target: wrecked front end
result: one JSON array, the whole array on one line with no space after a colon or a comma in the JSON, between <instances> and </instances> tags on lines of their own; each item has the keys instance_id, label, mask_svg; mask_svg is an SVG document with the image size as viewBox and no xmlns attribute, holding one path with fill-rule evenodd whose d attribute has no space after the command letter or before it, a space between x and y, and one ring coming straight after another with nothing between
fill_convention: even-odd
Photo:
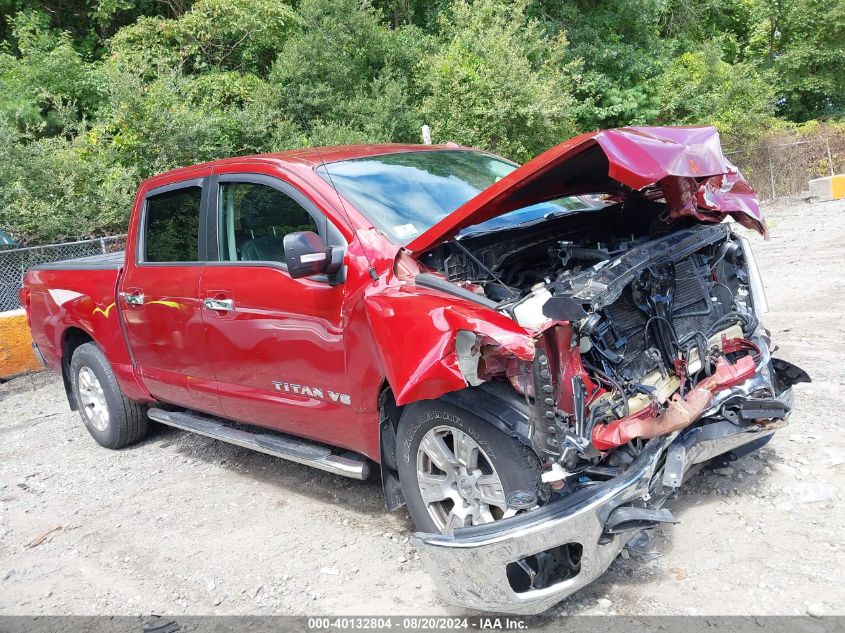
<instances>
[{"instance_id":1,"label":"wrecked front end","mask_svg":"<svg viewBox=\"0 0 845 633\"><path fill-rule=\"evenodd\" d=\"M473 609L514 613L539 613L599 576L637 531L675 520L664 504L691 474L715 456L732 452L738 456L762 446L790 416L793 383L809 379L799 368L771 356L771 342L759 318L766 302L748 241L735 235L727 224L695 225L655 238L643 236L595 244L558 240L549 248L558 269L517 298L499 302L498 310L535 329L535 357L529 361L515 359L496 346L466 347L458 356L467 378L506 382L524 402L525 440L543 461L543 481L551 488L546 505L505 521L462 529L451 535L417 534L415 542L425 565L449 599Z\"/></svg>"},{"instance_id":2,"label":"wrecked front end","mask_svg":"<svg viewBox=\"0 0 845 633\"><path fill-rule=\"evenodd\" d=\"M599 576L631 537L660 523L675 521L665 504L692 473L719 454L742 455L763 445L790 417L793 385L810 378L795 366L771 356L772 344L760 318L767 311L763 287L749 242L724 221L729 216L744 227L767 234L754 192L722 155L714 129L628 128L586 135L549 150L477 196L407 246L413 258L401 252L395 265L398 284L370 295L368 308L376 337L407 362L384 363L398 406L422 398L444 398L474 413L533 449L540 461L542 489L517 496L538 501L512 518L455 530L453 534L416 534L415 541L422 560L448 598L470 608L511 613L539 613ZM543 215L524 222L483 223L512 210L543 203ZM574 201L560 196L601 193ZM406 337L396 335L411 323Z\"/></svg>"}]
</instances>

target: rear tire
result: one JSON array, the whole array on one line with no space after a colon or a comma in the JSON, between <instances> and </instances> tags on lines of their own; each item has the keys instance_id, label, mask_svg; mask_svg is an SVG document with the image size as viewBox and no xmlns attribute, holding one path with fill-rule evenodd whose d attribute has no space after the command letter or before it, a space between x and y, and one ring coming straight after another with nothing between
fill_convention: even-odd
<instances>
[{"instance_id":1,"label":"rear tire","mask_svg":"<svg viewBox=\"0 0 845 633\"><path fill-rule=\"evenodd\" d=\"M548 497L548 489L540 480L539 461L532 450L477 416L448 403L436 400L412 403L404 407L397 429L397 463L399 477L409 513L417 529L424 532L451 533L457 528L488 523L509 517L543 503Z\"/></svg>"},{"instance_id":2,"label":"rear tire","mask_svg":"<svg viewBox=\"0 0 845 633\"><path fill-rule=\"evenodd\" d=\"M145 406L131 401L125 397L109 364L99 347L93 343L87 343L80 346L74 351L70 365L70 376L73 392L84 424L91 435L101 446L112 449L119 449L138 441L146 435L148 428L148 420Z\"/></svg>"}]
</instances>

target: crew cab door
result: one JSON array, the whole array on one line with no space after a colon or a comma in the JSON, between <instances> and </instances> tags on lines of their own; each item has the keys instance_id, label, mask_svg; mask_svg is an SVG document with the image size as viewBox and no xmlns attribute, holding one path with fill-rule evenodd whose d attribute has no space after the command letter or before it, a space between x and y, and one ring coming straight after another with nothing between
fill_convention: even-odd
<instances>
[{"instance_id":1,"label":"crew cab door","mask_svg":"<svg viewBox=\"0 0 845 633\"><path fill-rule=\"evenodd\" d=\"M156 399L219 415L220 408L213 369L207 346L199 290L205 256L203 211L208 193L208 178L197 178L149 190L143 199L136 227L137 242L130 247L127 266L120 283L118 300L128 342L136 369L146 387Z\"/></svg>"},{"instance_id":2,"label":"crew cab door","mask_svg":"<svg viewBox=\"0 0 845 633\"><path fill-rule=\"evenodd\" d=\"M207 304L205 315L209 348L215 357L214 368L225 417L340 445L354 445L354 398L348 387L343 314L344 285L322 276L294 279L288 274L283 247L284 235L297 231L315 231L330 245L344 245L342 236L316 205L291 183L266 175L237 173L214 176L209 204L209 223L216 228L216 257L210 257L202 277L200 296Z\"/></svg>"}]
</instances>

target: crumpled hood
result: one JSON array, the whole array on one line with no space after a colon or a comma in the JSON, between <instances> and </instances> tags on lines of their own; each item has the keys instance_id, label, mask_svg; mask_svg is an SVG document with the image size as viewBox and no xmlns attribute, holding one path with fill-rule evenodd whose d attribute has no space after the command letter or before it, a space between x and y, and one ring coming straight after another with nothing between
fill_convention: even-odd
<instances>
[{"instance_id":1,"label":"crumpled hood","mask_svg":"<svg viewBox=\"0 0 845 633\"><path fill-rule=\"evenodd\" d=\"M665 198L668 207L662 218L667 221L683 216L691 216L705 222L720 222L730 214L737 222L767 235L757 196L736 168L724 158L717 130L713 126L701 127L627 127L582 134L544 152L477 195L409 243L406 250L419 254L448 239L463 229L520 208L566 196L593 193L610 193L618 200L646 195L652 198Z\"/></svg>"}]
</instances>

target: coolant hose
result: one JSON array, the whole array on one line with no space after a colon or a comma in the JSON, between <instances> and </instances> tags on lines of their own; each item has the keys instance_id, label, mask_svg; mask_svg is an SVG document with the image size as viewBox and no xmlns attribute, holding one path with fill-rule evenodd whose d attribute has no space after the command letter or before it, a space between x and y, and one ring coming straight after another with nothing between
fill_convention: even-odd
<instances>
[{"instance_id":1,"label":"coolant hose","mask_svg":"<svg viewBox=\"0 0 845 633\"><path fill-rule=\"evenodd\" d=\"M756 366L752 355L741 357L733 365L724 358L719 361L713 374L703 380L684 396L676 395L662 413L658 414L652 406L637 413L603 425L598 425L593 431L592 439L595 447L603 451L623 445L636 438L652 438L685 428L698 419L711 403L714 393L743 382L755 374Z\"/></svg>"}]
</instances>

